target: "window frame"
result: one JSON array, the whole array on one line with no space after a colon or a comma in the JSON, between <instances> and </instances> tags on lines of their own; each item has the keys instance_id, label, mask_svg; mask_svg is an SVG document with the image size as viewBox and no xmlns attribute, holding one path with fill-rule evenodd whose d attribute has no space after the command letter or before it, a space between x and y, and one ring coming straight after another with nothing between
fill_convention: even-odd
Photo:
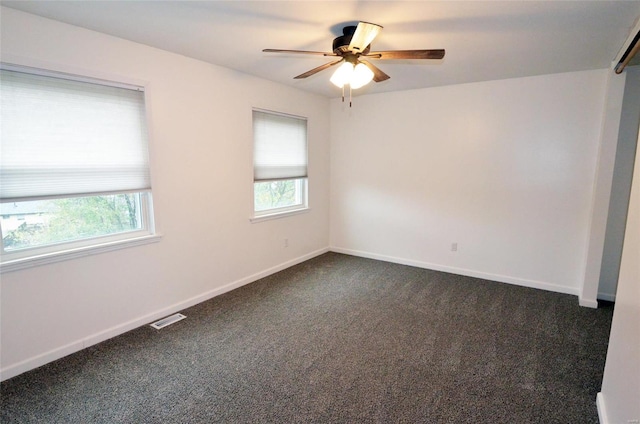
<instances>
[{"instance_id":1,"label":"window frame","mask_svg":"<svg viewBox=\"0 0 640 424\"><path fill-rule=\"evenodd\" d=\"M282 181L294 181L300 191L301 203L289 206L271 208L259 211L255 211L255 192L256 184L268 182L269 181L253 182L253 197L252 201L253 207L253 214L252 219L253 221L271 218L287 216L305 211L309 209L308 204L308 177L304 178L300 178L281 180Z\"/></svg>"},{"instance_id":2,"label":"window frame","mask_svg":"<svg viewBox=\"0 0 640 424\"><path fill-rule=\"evenodd\" d=\"M252 168L251 210L250 221L253 223L268 220L277 219L310 211L309 202L309 184L308 133L308 118L303 116L263 109L255 107L251 109L252 135L252 162L255 157L255 133L253 129L253 111L257 112L301 120L304 120L307 132L305 140L307 151L307 176L282 179L278 181L300 181L300 189L301 203L294 205L281 207L277 207L256 211L255 204L256 184L270 182L267 180L259 181L255 181L254 169Z\"/></svg>"},{"instance_id":3,"label":"window frame","mask_svg":"<svg viewBox=\"0 0 640 424\"><path fill-rule=\"evenodd\" d=\"M153 205L152 188L146 190L134 191L128 190L105 193L89 193L77 195L71 195L49 196L44 198L22 199L22 201L37 200L45 200L49 198L65 199L75 197L88 197L106 195L139 194L141 228L134 230L99 236L87 237L81 239L19 249L12 251L5 251L2 230L0 225L0 273L3 273L95 254L157 242L163 237L156 232L156 220ZM148 167L151 175L151 132L149 126L149 100L145 83L140 81L124 81L121 76L114 76L102 73L88 72L82 70L80 74L76 69L69 70L47 64L43 67L41 63L27 64L0 62L0 69L22 72L37 75L129 89L136 89L144 92L144 118L147 125L147 153L149 157ZM13 203L10 200L2 203Z\"/></svg>"}]
</instances>

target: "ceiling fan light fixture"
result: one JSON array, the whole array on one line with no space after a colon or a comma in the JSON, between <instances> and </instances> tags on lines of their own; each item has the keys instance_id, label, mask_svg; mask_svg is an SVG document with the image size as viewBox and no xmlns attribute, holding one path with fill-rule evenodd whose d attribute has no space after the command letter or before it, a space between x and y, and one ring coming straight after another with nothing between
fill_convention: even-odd
<instances>
[{"instance_id":1,"label":"ceiling fan light fixture","mask_svg":"<svg viewBox=\"0 0 640 424\"><path fill-rule=\"evenodd\" d=\"M374 74L372 70L363 63L358 63L355 67L352 74L351 73L350 85L352 89L357 89L362 87L372 81Z\"/></svg>"},{"instance_id":2,"label":"ceiling fan light fixture","mask_svg":"<svg viewBox=\"0 0 640 424\"><path fill-rule=\"evenodd\" d=\"M354 67L352 63L346 61L335 71L330 79L331 82L339 88L343 88L345 84L349 84L352 78L352 74L354 73Z\"/></svg>"}]
</instances>

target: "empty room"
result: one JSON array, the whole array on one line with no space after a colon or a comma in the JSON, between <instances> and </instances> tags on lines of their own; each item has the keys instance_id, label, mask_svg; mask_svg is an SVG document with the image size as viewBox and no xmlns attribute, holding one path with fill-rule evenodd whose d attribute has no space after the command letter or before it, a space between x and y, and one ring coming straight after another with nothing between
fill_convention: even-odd
<instances>
[{"instance_id":1,"label":"empty room","mask_svg":"<svg viewBox=\"0 0 640 424\"><path fill-rule=\"evenodd\" d=\"M0 421L10 423L577 423L624 424L640 422L640 167L637 150L640 121L640 1L10 1L0 0L0 234Z\"/></svg>"}]
</instances>

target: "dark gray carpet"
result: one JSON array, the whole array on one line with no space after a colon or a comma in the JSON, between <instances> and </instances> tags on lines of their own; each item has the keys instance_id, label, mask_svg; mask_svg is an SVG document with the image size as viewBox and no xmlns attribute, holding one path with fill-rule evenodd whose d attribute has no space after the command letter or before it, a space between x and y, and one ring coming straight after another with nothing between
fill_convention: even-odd
<instances>
[{"instance_id":1,"label":"dark gray carpet","mask_svg":"<svg viewBox=\"0 0 640 424\"><path fill-rule=\"evenodd\" d=\"M159 331L145 326L0 384L2 423L332 423L598 423L595 397L600 388L613 309L611 303L597 310L580 308L575 297L349 256L329 253L184 311L189 318Z\"/></svg>"}]
</instances>

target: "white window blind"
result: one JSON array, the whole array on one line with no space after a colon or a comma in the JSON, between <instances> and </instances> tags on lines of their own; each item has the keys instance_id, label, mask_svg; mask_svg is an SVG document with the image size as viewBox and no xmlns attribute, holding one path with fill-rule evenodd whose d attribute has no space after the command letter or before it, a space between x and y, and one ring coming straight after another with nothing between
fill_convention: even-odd
<instances>
[{"instance_id":1,"label":"white window blind","mask_svg":"<svg viewBox=\"0 0 640 424\"><path fill-rule=\"evenodd\" d=\"M1 121L0 178L0 201L32 200L49 197L150 190L150 183L144 93L141 89L132 89L2 69L0 73Z\"/></svg>"},{"instance_id":2,"label":"white window blind","mask_svg":"<svg viewBox=\"0 0 640 424\"><path fill-rule=\"evenodd\" d=\"M306 119L253 110L254 139L254 181L270 181L286 179L307 178L307 123Z\"/></svg>"}]
</instances>

